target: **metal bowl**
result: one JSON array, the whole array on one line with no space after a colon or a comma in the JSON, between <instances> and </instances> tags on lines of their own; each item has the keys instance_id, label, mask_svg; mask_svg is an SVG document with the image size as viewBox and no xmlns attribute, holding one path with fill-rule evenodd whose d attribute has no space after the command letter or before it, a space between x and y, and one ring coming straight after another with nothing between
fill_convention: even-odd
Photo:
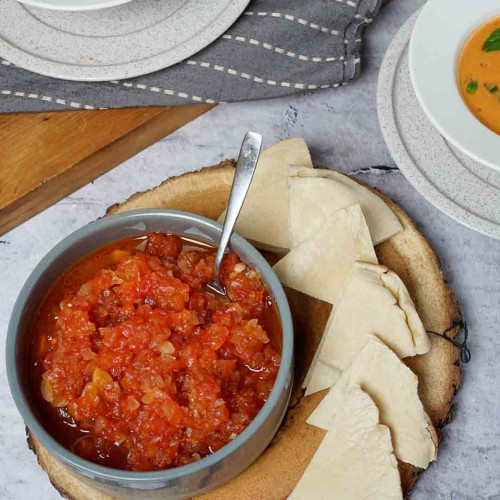
<instances>
[{"instance_id":1,"label":"metal bowl","mask_svg":"<svg viewBox=\"0 0 500 500\"><path fill-rule=\"evenodd\" d=\"M291 393L293 369L293 328L289 306L283 289L272 269L258 251L243 238L235 234L231 239L231 247L246 263L257 271L273 297L279 310L283 334L282 361L275 384L267 401L250 425L230 443L211 455L191 464L175 468L151 472L136 472L115 469L98 465L81 458L62 446L47 432L35 413L30 393L27 357L30 332L33 319L43 299L51 286L63 272L78 260L93 250L114 241L154 231L169 232L191 237L216 245L221 233L221 225L203 217L181 211L149 209L133 211L101 219L78 230L67 237L51 250L36 267L25 283L14 306L8 329L6 355L8 381L15 402L26 424L44 447L84 482L107 494L132 499L140 495L144 498L180 499L194 496L210 490L228 481L243 471L262 453L275 434L284 416Z\"/></svg>"}]
</instances>

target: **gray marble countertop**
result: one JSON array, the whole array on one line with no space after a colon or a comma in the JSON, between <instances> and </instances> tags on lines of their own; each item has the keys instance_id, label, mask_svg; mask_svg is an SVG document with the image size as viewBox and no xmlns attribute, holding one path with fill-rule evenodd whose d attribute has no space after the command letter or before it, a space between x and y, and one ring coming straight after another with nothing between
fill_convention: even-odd
<instances>
[{"instance_id":1,"label":"gray marble countertop","mask_svg":"<svg viewBox=\"0 0 500 500\"><path fill-rule=\"evenodd\" d=\"M355 172L364 181L376 187L399 203L412 217L438 253L451 289L456 295L469 326L472 361L464 367L462 387L455 399L455 420L445 428L438 462L434 463L418 482L412 499L500 499L500 243L467 229L437 210L415 191L399 171L364 170L370 166L394 164L384 143L377 120L375 94L377 74L385 50L400 25L422 4L422 0L398 0L385 7L367 33L364 70L358 81L343 89L303 95L288 99L227 105L221 105L0 238L0 262L2 273L0 312L0 341L3 349L9 315L18 293L29 273L47 251L69 233L103 215L110 204L122 201L135 192L154 187L166 178L202 168L236 156L244 132L249 129L261 131L267 145L284 138L302 136L307 140L316 166L327 166L345 172ZM0 499L33 499L56 500L60 498L26 446L24 426L11 398L5 374L4 354L0 358Z\"/></svg>"}]
</instances>

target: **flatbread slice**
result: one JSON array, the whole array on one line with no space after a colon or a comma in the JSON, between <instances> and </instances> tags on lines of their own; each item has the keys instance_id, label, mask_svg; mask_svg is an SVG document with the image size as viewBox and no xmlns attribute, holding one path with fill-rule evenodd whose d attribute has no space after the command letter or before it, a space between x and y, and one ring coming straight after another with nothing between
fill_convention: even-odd
<instances>
[{"instance_id":1,"label":"flatbread slice","mask_svg":"<svg viewBox=\"0 0 500 500\"><path fill-rule=\"evenodd\" d=\"M400 478L397 461L393 453L390 431L386 426L379 424L379 413L376 406L369 396L357 385L353 385L347 391L334 423L326 435L305 472L290 496L289 500L316 500L331 499L354 500L395 500L403 498Z\"/></svg>"},{"instance_id":2,"label":"flatbread slice","mask_svg":"<svg viewBox=\"0 0 500 500\"><path fill-rule=\"evenodd\" d=\"M311 296L333 304L338 300L341 291L349 276L356 261L363 260L368 262L377 263L377 259L364 217L359 204L339 211L332 215L315 235L292 250L273 267L283 285L287 286Z\"/></svg>"},{"instance_id":3,"label":"flatbread slice","mask_svg":"<svg viewBox=\"0 0 500 500\"><path fill-rule=\"evenodd\" d=\"M430 342L424 327L406 287L398 275L385 266L362 262L357 262L340 299L332 311L319 349L311 367L311 374L308 380L306 395L328 388L335 384L339 378L374 335L380 339L401 358L427 353L430 348Z\"/></svg>"},{"instance_id":4,"label":"flatbread slice","mask_svg":"<svg viewBox=\"0 0 500 500\"><path fill-rule=\"evenodd\" d=\"M402 461L424 469L428 467L429 463L437 458L437 437L435 429L425 411L418 395L418 378L386 345L374 336L365 347L307 420L309 424L329 430L342 410L344 399L352 384L359 384L368 395L372 398L380 412L380 422L388 426L391 432L395 455Z\"/></svg>"},{"instance_id":5,"label":"flatbread slice","mask_svg":"<svg viewBox=\"0 0 500 500\"><path fill-rule=\"evenodd\" d=\"M288 166L294 165L311 170L313 166L307 146L303 139L297 138L282 141L275 144L263 151L260 157L254 177L236 225L236 232L253 242L258 247L281 253L288 251L290 247L289 224L289 207L287 173ZM217 221L223 223L225 216L225 210Z\"/></svg>"},{"instance_id":6,"label":"flatbread slice","mask_svg":"<svg viewBox=\"0 0 500 500\"><path fill-rule=\"evenodd\" d=\"M367 222L372 240L375 246L402 230L402 225L397 217L381 198L365 187L343 174L327 169L315 169L295 167L289 167L288 172L289 193L290 201L290 241L293 248L314 235L322 226L331 215L339 210L356 204L360 205Z\"/></svg>"}]
</instances>

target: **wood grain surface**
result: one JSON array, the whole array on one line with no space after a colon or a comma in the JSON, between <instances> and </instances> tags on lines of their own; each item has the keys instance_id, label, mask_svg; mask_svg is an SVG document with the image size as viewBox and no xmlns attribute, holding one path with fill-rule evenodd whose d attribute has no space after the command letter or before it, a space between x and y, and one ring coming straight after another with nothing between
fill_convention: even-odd
<instances>
[{"instance_id":1,"label":"wood grain surface","mask_svg":"<svg viewBox=\"0 0 500 500\"><path fill-rule=\"evenodd\" d=\"M73 111L0 115L0 235L6 232L114 167L212 108L211 105L202 104L172 107L149 107L106 110Z\"/></svg>"},{"instance_id":2,"label":"wood grain surface","mask_svg":"<svg viewBox=\"0 0 500 500\"><path fill-rule=\"evenodd\" d=\"M287 294L294 322L295 349L294 386L289 408L281 427L271 444L253 464L236 478L219 488L200 497L204 500L281 500L288 496L309 463L324 435L323 430L306 424L306 419L323 398L327 390L304 398L301 386L321 337L331 309L331 305L287 288ZM375 247L380 262L397 272L407 287L427 330L443 332L449 329L448 336L453 339L460 330L461 316L458 306L446 283L436 254L424 236L420 233L411 219L401 208L376 190L402 222L403 231ZM111 206L107 215L143 208L167 208L185 210L213 219L217 218L226 206L233 175L233 162L224 162L220 166L170 179L150 191L136 194L123 204ZM427 354L403 360L419 377L419 394L426 410L438 431L452 419L452 399L460 384L459 349L442 337L430 335L432 350ZM67 498L75 500L117 500L116 494L96 490L87 482L83 483L46 449L33 435L29 435L29 442L42 468L46 470L53 485ZM423 471L408 464L399 462L403 491L408 495ZM150 492L151 498L162 498L161 492L156 496ZM435 473L436 469L431 467L425 474ZM265 255L269 259L275 261L275 256Z\"/></svg>"}]
</instances>

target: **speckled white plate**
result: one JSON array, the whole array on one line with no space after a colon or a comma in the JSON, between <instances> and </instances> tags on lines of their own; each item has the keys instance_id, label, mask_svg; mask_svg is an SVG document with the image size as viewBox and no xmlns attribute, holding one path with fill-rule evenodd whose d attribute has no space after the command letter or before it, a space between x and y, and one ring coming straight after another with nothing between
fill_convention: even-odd
<instances>
[{"instance_id":1,"label":"speckled white plate","mask_svg":"<svg viewBox=\"0 0 500 500\"><path fill-rule=\"evenodd\" d=\"M450 144L434 127L420 106L412 86L408 64L408 44L417 14L415 14L399 31L391 43L384 58L379 75L377 94L377 105L380 124L386 143L395 162L414 187L435 206L459 222L479 232L500 240L500 173L489 168L473 160Z\"/></svg>"},{"instance_id":2,"label":"speckled white plate","mask_svg":"<svg viewBox=\"0 0 500 500\"><path fill-rule=\"evenodd\" d=\"M130 78L159 70L184 60L208 45L224 33L242 13L250 0L138 0L122 5L102 10L79 12L67 12L42 9L21 4L14 0L0 0L0 56L17 65L37 73L63 79L87 81L106 81Z\"/></svg>"}]
</instances>

